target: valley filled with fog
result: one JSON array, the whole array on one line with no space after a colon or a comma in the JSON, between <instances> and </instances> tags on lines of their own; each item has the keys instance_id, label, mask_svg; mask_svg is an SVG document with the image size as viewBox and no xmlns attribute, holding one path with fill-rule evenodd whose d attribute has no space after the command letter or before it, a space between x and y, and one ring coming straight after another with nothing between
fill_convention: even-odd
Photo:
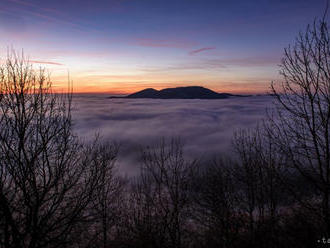
<instances>
[{"instance_id":1,"label":"valley filled with fog","mask_svg":"<svg viewBox=\"0 0 330 248\"><path fill-rule=\"evenodd\" d=\"M118 161L120 173L129 176L135 175L139 167L139 151L142 146L154 146L163 138L167 139L180 137L185 145L184 150L185 154L191 158L211 159L222 154L232 153L231 142L234 131L243 128L253 128L266 114L266 109L272 107L273 96L234 97L216 100L201 100L197 99L181 100L139 99L112 99L104 94L75 94L73 98L73 109L74 131L82 138L88 140L95 137L96 132L101 135L102 139L116 142L121 145Z\"/></svg>"}]
</instances>

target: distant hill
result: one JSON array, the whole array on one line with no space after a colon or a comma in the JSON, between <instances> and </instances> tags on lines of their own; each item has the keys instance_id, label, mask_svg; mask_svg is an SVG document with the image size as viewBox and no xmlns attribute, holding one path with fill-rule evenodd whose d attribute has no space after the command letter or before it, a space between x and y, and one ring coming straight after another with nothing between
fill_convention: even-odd
<instances>
[{"instance_id":1,"label":"distant hill","mask_svg":"<svg viewBox=\"0 0 330 248\"><path fill-rule=\"evenodd\" d=\"M189 86L187 87L167 88L158 91L152 88L148 88L124 97L110 97L113 98L142 98L163 99L223 99L234 96L242 96L240 95L234 95L226 93L218 93L206 88L199 86Z\"/></svg>"}]
</instances>

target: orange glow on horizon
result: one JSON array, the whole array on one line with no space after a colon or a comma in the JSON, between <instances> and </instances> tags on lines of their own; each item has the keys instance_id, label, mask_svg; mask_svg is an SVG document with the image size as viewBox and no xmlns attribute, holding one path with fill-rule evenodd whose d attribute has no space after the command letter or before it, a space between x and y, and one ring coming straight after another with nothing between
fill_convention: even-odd
<instances>
[{"instance_id":1,"label":"orange glow on horizon","mask_svg":"<svg viewBox=\"0 0 330 248\"><path fill-rule=\"evenodd\" d=\"M136 86L130 85L125 85L121 87L119 86L107 86L109 87L101 86L88 86L76 87L73 83L73 93L86 93L105 94L122 95L126 95L134 93L143 90L147 88L153 88L157 90L161 90L166 88L170 88L190 86L201 86L209 89L219 93L245 94L261 94L268 93L270 87L266 84L260 84L259 86L247 84L245 85L240 84L236 85L234 83L231 85L223 85L222 87L220 82L218 86L213 84L211 85L194 83L188 84L165 84L154 86L152 84L134 85ZM67 87L63 87L54 85L53 88L55 92L67 92L69 88Z\"/></svg>"},{"instance_id":2,"label":"orange glow on horizon","mask_svg":"<svg viewBox=\"0 0 330 248\"><path fill-rule=\"evenodd\" d=\"M68 90L68 82L72 83L74 93L96 93L120 95L130 94L148 88L152 88L159 90L166 88L193 86L201 86L220 93L245 94L261 94L269 92L270 78L260 76L242 75L237 76L230 73L221 75L221 81L219 74L210 74L206 75L202 72L178 73L151 73L135 71L128 71L115 74L104 71L74 71L68 75L64 70L56 70L51 77L53 84L53 89L58 92L64 92Z\"/></svg>"}]
</instances>

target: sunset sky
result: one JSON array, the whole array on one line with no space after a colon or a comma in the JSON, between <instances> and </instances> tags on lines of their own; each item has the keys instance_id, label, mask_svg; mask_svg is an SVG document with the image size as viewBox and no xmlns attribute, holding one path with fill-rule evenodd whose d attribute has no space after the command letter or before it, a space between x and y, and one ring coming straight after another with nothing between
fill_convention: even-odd
<instances>
[{"instance_id":1,"label":"sunset sky","mask_svg":"<svg viewBox=\"0 0 330 248\"><path fill-rule=\"evenodd\" d=\"M241 93L262 93L267 91L269 83L273 80L279 80L278 67L284 48L294 41L295 36L317 17L322 15L326 4L326 0L230 0L74 0L56 1L34 0L0 0L0 58L5 59L8 48L23 49L31 62L49 68L55 86L59 89L65 87L69 73L76 92L130 93L148 87L159 88L193 85L204 86L220 92Z\"/></svg>"}]
</instances>

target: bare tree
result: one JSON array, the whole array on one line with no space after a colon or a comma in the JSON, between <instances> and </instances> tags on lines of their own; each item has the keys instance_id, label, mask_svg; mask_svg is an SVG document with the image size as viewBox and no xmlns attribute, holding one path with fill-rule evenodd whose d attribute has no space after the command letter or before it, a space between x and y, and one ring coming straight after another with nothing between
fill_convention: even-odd
<instances>
[{"instance_id":1,"label":"bare tree","mask_svg":"<svg viewBox=\"0 0 330 248\"><path fill-rule=\"evenodd\" d=\"M51 82L44 69L35 70L24 56L20 57L13 53L0 68L0 93L1 97L0 106L0 246L8 248L13 247L65 247L77 241L78 230L84 228L90 219L88 209L93 200L96 191L102 183L102 175L99 161L93 161L94 146L84 146L72 132L71 109L72 94L57 94L52 91Z\"/></svg>"},{"instance_id":2,"label":"bare tree","mask_svg":"<svg viewBox=\"0 0 330 248\"><path fill-rule=\"evenodd\" d=\"M315 199L312 201L305 201L304 205L316 212L322 213L326 233L330 236L330 219L329 204L330 182L330 137L329 132L330 122L330 52L329 33L326 13L322 20L315 22L307 27L306 31L299 34L293 46L290 46L284 50L284 57L282 60L280 73L283 78L283 82L279 84L272 83L271 89L276 99L276 110L270 118L270 124L268 127L268 133L281 152L286 155L288 161L287 164L291 171L295 172L302 176L306 182L305 186L314 192ZM322 207L320 212L317 199L320 199Z\"/></svg>"},{"instance_id":3,"label":"bare tree","mask_svg":"<svg viewBox=\"0 0 330 248\"><path fill-rule=\"evenodd\" d=\"M250 241L255 246L256 242L263 243L267 243L267 247L277 247L277 237L276 230L279 225L279 209L286 205L287 193L284 189L283 182L287 179L286 175L286 171L283 166L285 157L278 151L271 138L267 133L264 128L257 127L252 130L241 130L235 133L233 141L235 149L238 155L239 161L235 167L236 172L234 172L241 195L240 199L242 200L243 206L247 212L249 217L248 226ZM260 232L264 234L262 238Z\"/></svg>"},{"instance_id":4,"label":"bare tree","mask_svg":"<svg viewBox=\"0 0 330 248\"><path fill-rule=\"evenodd\" d=\"M163 140L158 147L144 149L142 154L143 164L141 170L141 174L135 187L133 201L136 204L134 213L135 231L143 231L142 233L148 237L150 247L170 247L177 248L182 247L184 240L188 238L184 236L188 219L187 214L189 203L189 193L192 175L196 168L196 161L189 162L185 159L183 153L183 144L178 140L174 139L168 144Z\"/></svg>"},{"instance_id":5,"label":"bare tree","mask_svg":"<svg viewBox=\"0 0 330 248\"><path fill-rule=\"evenodd\" d=\"M118 235L117 233L122 215L125 190L126 181L118 175L115 165L119 147L116 143L105 142L100 140L99 136L97 136L94 142L87 146L87 159L89 166L93 168L97 176L94 180L98 180L89 205L85 211L88 218L82 228L78 231L81 236L77 242L79 247L107 247L116 241Z\"/></svg>"},{"instance_id":6,"label":"bare tree","mask_svg":"<svg viewBox=\"0 0 330 248\"><path fill-rule=\"evenodd\" d=\"M160 197L154 189L154 183L151 177L142 176L132 183L132 189L129 200L130 200L129 205L130 212L128 217L129 229L130 245L134 247L169 247L169 239L167 229L167 213L159 207Z\"/></svg>"},{"instance_id":7,"label":"bare tree","mask_svg":"<svg viewBox=\"0 0 330 248\"><path fill-rule=\"evenodd\" d=\"M237 247L236 245L239 241L239 236L243 229L245 224L244 217L244 213L240 207L241 198L240 197L233 168L234 161L226 159L218 159L211 163L208 167L206 162L203 164L203 168L195 177L193 183L193 188L191 193L194 200L192 204L192 218L196 224L198 230L193 230L191 237L195 237L196 247Z\"/></svg>"}]
</instances>

